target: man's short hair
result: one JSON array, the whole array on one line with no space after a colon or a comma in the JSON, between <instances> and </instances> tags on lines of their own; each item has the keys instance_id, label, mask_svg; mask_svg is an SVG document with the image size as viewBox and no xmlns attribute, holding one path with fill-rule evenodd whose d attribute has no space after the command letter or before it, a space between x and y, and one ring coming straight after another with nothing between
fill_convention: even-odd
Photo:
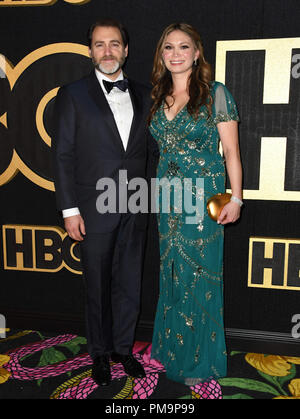
<instances>
[{"instance_id":1,"label":"man's short hair","mask_svg":"<svg viewBox=\"0 0 300 419\"><path fill-rule=\"evenodd\" d=\"M128 44L129 40L128 33L125 27L119 22L113 19L107 18L102 18L104 19L100 19L91 25L89 29L87 34L88 42L88 46L91 47L92 37L94 29L98 27L113 27L119 29L122 39L125 48Z\"/></svg>"}]
</instances>

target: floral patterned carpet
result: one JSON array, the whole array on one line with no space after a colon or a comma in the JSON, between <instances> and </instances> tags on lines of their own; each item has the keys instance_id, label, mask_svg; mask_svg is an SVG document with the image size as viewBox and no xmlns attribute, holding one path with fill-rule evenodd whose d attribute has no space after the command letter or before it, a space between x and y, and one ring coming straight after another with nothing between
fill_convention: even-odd
<instances>
[{"instance_id":1,"label":"floral patterned carpet","mask_svg":"<svg viewBox=\"0 0 300 419\"><path fill-rule=\"evenodd\" d=\"M213 380L205 383L190 387L170 381L166 378L163 366L157 362L150 359L151 345L145 342L136 342L134 346L134 355L144 366L147 376L143 379L133 379L125 374L121 365L111 363L112 377L112 384L108 387L98 387L91 377L91 370L92 362L86 351L86 338L71 334L65 334L48 337L37 331L26 330L17 332L8 332L5 339L0 339L0 399L133 399L256 399L293 399L300 398L300 358L249 353L239 352L231 352L228 356L228 375L217 382Z\"/></svg>"}]
</instances>

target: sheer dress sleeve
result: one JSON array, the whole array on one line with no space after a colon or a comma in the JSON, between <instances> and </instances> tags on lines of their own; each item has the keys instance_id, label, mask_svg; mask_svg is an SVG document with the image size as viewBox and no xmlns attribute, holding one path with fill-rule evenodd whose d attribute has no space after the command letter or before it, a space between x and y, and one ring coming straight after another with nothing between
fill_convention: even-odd
<instances>
[{"instance_id":1,"label":"sheer dress sleeve","mask_svg":"<svg viewBox=\"0 0 300 419\"><path fill-rule=\"evenodd\" d=\"M219 82L215 82L214 85L213 100L213 104L212 109L214 122L217 124L220 122L227 122L232 120L235 121L239 121L239 117L237 107L235 101L226 86Z\"/></svg>"}]
</instances>

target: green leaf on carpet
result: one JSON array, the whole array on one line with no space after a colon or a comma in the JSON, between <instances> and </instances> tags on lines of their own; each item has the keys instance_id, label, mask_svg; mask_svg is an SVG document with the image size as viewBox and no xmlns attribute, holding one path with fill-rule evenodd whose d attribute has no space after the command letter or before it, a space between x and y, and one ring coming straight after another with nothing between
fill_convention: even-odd
<instances>
[{"instance_id":1,"label":"green leaf on carpet","mask_svg":"<svg viewBox=\"0 0 300 419\"><path fill-rule=\"evenodd\" d=\"M265 383L263 383L259 381L251 379L235 378L223 378L218 380L219 384L222 386L227 386L236 387L253 391L263 392L272 394L276 396L280 395L280 393L275 389L271 386Z\"/></svg>"}]
</instances>

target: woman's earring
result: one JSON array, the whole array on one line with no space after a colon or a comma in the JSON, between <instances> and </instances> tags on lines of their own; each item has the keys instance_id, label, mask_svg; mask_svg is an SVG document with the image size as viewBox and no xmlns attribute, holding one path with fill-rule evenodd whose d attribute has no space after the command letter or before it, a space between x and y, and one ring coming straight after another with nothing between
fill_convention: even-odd
<instances>
[{"instance_id":1,"label":"woman's earring","mask_svg":"<svg viewBox=\"0 0 300 419\"><path fill-rule=\"evenodd\" d=\"M197 66L197 59L195 57L194 62L194 66Z\"/></svg>"}]
</instances>

